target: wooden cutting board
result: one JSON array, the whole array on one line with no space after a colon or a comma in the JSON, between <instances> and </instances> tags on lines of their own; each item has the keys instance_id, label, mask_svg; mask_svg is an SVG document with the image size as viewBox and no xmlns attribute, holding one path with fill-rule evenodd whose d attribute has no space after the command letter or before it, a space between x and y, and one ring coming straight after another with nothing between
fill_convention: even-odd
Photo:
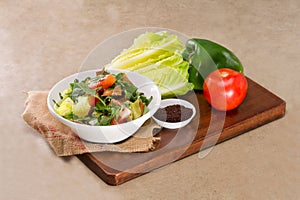
<instances>
[{"instance_id":1,"label":"wooden cutting board","mask_svg":"<svg viewBox=\"0 0 300 200\"><path fill-rule=\"evenodd\" d=\"M161 138L154 151L143 153L125 153L109 152L89 153L77 156L84 164L109 185L118 185L165 165L183 158L192 154L197 153L202 150L246 132L284 116L286 105L285 101L281 99L260 85L248 78L248 93L243 103L236 109L225 113L212 109L206 101L202 93L191 94L187 94L184 98L190 101L197 106L197 115L189 125L179 130L175 130L163 129L158 133Z\"/></svg>"}]
</instances>

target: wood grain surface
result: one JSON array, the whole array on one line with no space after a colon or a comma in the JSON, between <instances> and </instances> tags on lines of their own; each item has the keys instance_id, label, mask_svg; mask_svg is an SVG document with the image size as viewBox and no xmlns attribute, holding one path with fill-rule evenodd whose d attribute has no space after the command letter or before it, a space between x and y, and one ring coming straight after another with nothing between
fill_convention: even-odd
<instances>
[{"instance_id":1,"label":"wood grain surface","mask_svg":"<svg viewBox=\"0 0 300 200\"><path fill-rule=\"evenodd\" d=\"M227 112L222 112L212 109L206 101L202 93L190 93L181 98L187 99L197 107L197 115L188 126L175 130L163 129L158 133L162 139L157 145L154 151L142 153L121 153L111 152L89 153L77 156L84 164L109 185L118 185L149 172L160 167L201 151L209 147L234 137L284 116L286 106L285 101L275 95L247 77L249 87L247 95L243 103L237 109Z\"/></svg>"}]
</instances>

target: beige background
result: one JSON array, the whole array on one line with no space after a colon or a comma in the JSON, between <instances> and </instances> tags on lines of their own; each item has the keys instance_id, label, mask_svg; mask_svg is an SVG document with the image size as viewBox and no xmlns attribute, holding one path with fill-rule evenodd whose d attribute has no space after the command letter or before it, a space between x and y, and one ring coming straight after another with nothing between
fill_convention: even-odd
<instances>
[{"instance_id":1,"label":"beige background","mask_svg":"<svg viewBox=\"0 0 300 200\"><path fill-rule=\"evenodd\" d=\"M1 111L0 126L1 126L0 199L111 199L300 199L300 133L299 129L300 99L299 63L300 25L300 0L279 1L250 1L246 0L238 1L168 1L164 0L158 1L80 1L20 1L0 0L0 81L1 85L0 100ZM49 146L38 134L24 123L20 116L24 108L25 95L23 91L48 89L56 82L66 76L75 73L88 53L99 43L114 34L130 29L145 26L153 26L173 29L190 36L206 38L222 43L235 52L243 62L247 75L287 101L287 113L284 118L247 133L217 146L213 150L206 158L200 159L194 155L116 187L108 186L89 170L75 157L64 159L55 156Z\"/></svg>"}]
</instances>

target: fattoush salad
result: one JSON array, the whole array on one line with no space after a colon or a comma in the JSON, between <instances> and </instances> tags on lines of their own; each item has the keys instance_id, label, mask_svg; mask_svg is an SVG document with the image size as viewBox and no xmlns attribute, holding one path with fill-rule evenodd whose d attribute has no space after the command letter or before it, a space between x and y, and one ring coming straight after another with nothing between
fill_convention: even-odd
<instances>
[{"instance_id":1,"label":"fattoush salad","mask_svg":"<svg viewBox=\"0 0 300 200\"><path fill-rule=\"evenodd\" d=\"M103 126L120 124L139 118L149 111L148 106L152 99L152 95L149 99L142 93L138 91L138 88L132 84L132 83L128 78L125 73L112 74L104 71L97 72L95 77L88 77L81 81L75 79L74 82L70 83L70 87L66 89L61 93L59 93L60 99L59 103L54 100L54 109L57 114L67 119L78 123L96 126Z\"/></svg>"}]
</instances>

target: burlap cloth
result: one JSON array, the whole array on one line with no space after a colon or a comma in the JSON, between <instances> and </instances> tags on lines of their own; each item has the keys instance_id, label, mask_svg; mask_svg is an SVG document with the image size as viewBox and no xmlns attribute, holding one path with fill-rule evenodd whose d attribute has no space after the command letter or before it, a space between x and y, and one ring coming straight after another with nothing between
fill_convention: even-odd
<instances>
[{"instance_id":1,"label":"burlap cloth","mask_svg":"<svg viewBox=\"0 0 300 200\"><path fill-rule=\"evenodd\" d=\"M146 152L154 149L155 143L161 139L152 135L154 131L159 131L161 127L151 120L149 120L132 136L124 141L113 144L102 144L92 143L85 141L81 139L68 127L63 124L57 120L51 115L49 111L46 103L47 99L48 91L32 91L28 92L28 96L25 103L25 110L22 116L29 126L37 130L48 142L58 157L59 156L67 156L86 153L89 152L116 151L114 152Z\"/></svg>"}]
</instances>

